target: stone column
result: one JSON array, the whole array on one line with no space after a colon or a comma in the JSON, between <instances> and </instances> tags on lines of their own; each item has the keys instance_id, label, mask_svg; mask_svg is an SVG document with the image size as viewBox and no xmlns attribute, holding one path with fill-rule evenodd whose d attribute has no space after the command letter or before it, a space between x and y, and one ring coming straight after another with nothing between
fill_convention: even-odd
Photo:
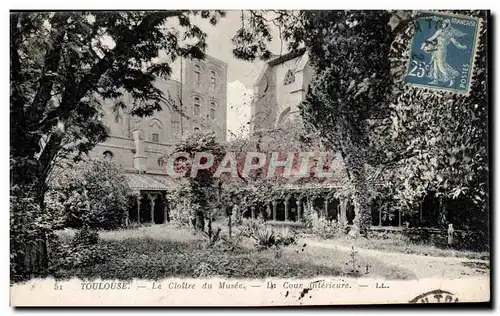
<instances>
[{"instance_id":1,"label":"stone column","mask_svg":"<svg viewBox=\"0 0 500 316\"><path fill-rule=\"evenodd\" d=\"M285 205L285 222L288 221L289 205L289 201L288 199L284 201Z\"/></svg>"},{"instance_id":2,"label":"stone column","mask_svg":"<svg viewBox=\"0 0 500 316\"><path fill-rule=\"evenodd\" d=\"M420 215L419 213L420 217L420 223L424 222L423 221L423 200L420 207Z\"/></svg>"},{"instance_id":3,"label":"stone column","mask_svg":"<svg viewBox=\"0 0 500 316\"><path fill-rule=\"evenodd\" d=\"M129 227L129 212L131 211L127 208L125 211L125 215L124 220L126 228L128 225Z\"/></svg>"},{"instance_id":4,"label":"stone column","mask_svg":"<svg viewBox=\"0 0 500 316\"><path fill-rule=\"evenodd\" d=\"M302 210L301 206L302 208L301 202L299 199L297 202L296 200L297 208L297 221L302 221Z\"/></svg>"},{"instance_id":5,"label":"stone column","mask_svg":"<svg viewBox=\"0 0 500 316\"><path fill-rule=\"evenodd\" d=\"M256 218L255 209L255 207L253 206L251 206L251 218L254 219Z\"/></svg>"},{"instance_id":6,"label":"stone column","mask_svg":"<svg viewBox=\"0 0 500 316\"><path fill-rule=\"evenodd\" d=\"M272 203L272 215L273 221L277 221L277 203L278 202L274 201Z\"/></svg>"},{"instance_id":7,"label":"stone column","mask_svg":"<svg viewBox=\"0 0 500 316\"><path fill-rule=\"evenodd\" d=\"M340 214L341 212L340 221L343 223L347 223L347 212L346 214L347 208L347 201L346 199L342 199L340 203Z\"/></svg>"},{"instance_id":8,"label":"stone column","mask_svg":"<svg viewBox=\"0 0 500 316\"><path fill-rule=\"evenodd\" d=\"M382 224L382 208L379 207L379 225L381 228Z\"/></svg>"},{"instance_id":9,"label":"stone column","mask_svg":"<svg viewBox=\"0 0 500 316\"><path fill-rule=\"evenodd\" d=\"M147 171L147 168L148 158L145 151L144 142L144 138L143 131L141 130L139 125L137 124L138 125L134 128L133 135L135 147L135 153L133 159L134 168L141 172L143 172Z\"/></svg>"},{"instance_id":10,"label":"stone column","mask_svg":"<svg viewBox=\"0 0 500 316\"><path fill-rule=\"evenodd\" d=\"M137 201L137 220L139 224L141 222L140 217L140 208L141 200L141 196L140 194L136 197Z\"/></svg>"},{"instance_id":11,"label":"stone column","mask_svg":"<svg viewBox=\"0 0 500 316\"><path fill-rule=\"evenodd\" d=\"M165 204L164 209L164 221L163 223L165 224L170 221L169 220L168 208Z\"/></svg>"},{"instance_id":12,"label":"stone column","mask_svg":"<svg viewBox=\"0 0 500 316\"><path fill-rule=\"evenodd\" d=\"M150 203L151 201L150 209L151 223L154 223L154 212L155 200L153 196L149 195Z\"/></svg>"},{"instance_id":13,"label":"stone column","mask_svg":"<svg viewBox=\"0 0 500 316\"><path fill-rule=\"evenodd\" d=\"M325 217L326 218L328 214L328 200L325 199L324 202L324 209L323 213L324 211L323 217Z\"/></svg>"}]
</instances>

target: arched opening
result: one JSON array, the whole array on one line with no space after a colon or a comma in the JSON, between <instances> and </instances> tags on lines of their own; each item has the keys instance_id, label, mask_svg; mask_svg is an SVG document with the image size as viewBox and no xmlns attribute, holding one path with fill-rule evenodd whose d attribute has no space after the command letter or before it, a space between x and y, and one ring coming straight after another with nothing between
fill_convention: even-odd
<instances>
[{"instance_id":1,"label":"arched opening","mask_svg":"<svg viewBox=\"0 0 500 316\"><path fill-rule=\"evenodd\" d=\"M287 121L289 117L290 113L290 107L287 107L281 112L276 122L276 127L279 127L285 124Z\"/></svg>"},{"instance_id":2,"label":"arched opening","mask_svg":"<svg viewBox=\"0 0 500 316\"><path fill-rule=\"evenodd\" d=\"M166 203L165 198L161 195L160 195L155 199L154 212L154 223L157 224L163 224L165 221L165 211Z\"/></svg>"},{"instance_id":3,"label":"arched opening","mask_svg":"<svg viewBox=\"0 0 500 316\"><path fill-rule=\"evenodd\" d=\"M161 123L158 119L152 119L149 125L151 129L151 136L150 141L155 142L153 143L158 143L162 142L163 127Z\"/></svg>"},{"instance_id":4,"label":"arched opening","mask_svg":"<svg viewBox=\"0 0 500 316\"><path fill-rule=\"evenodd\" d=\"M137 200L136 196L132 196L134 195L128 197L128 203L129 217L129 221L132 222L138 222L137 211Z\"/></svg>"},{"instance_id":5,"label":"arched opening","mask_svg":"<svg viewBox=\"0 0 500 316\"><path fill-rule=\"evenodd\" d=\"M146 195L142 195L141 199L140 200L140 212L139 210L140 216L140 222L143 223L147 223L151 222L151 204L150 197Z\"/></svg>"},{"instance_id":6,"label":"arched opening","mask_svg":"<svg viewBox=\"0 0 500 316\"><path fill-rule=\"evenodd\" d=\"M352 225L355 217L355 211L354 206L351 200L349 200L349 201L347 204L346 210L347 224Z\"/></svg>"},{"instance_id":7,"label":"arched opening","mask_svg":"<svg viewBox=\"0 0 500 316\"><path fill-rule=\"evenodd\" d=\"M328 208L326 216L327 221L328 220L337 220L338 218L339 205L339 201L337 199L333 199L328 201Z\"/></svg>"},{"instance_id":8,"label":"arched opening","mask_svg":"<svg viewBox=\"0 0 500 316\"><path fill-rule=\"evenodd\" d=\"M114 157L114 154L110 151L105 151L103 154L104 159L106 159L108 161L112 161Z\"/></svg>"},{"instance_id":9,"label":"arched opening","mask_svg":"<svg viewBox=\"0 0 500 316\"><path fill-rule=\"evenodd\" d=\"M289 208L288 221L296 221L298 220L297 207L297 201L294 196L291 196L288 202L289 204Z\"/></svg>"},{"instance_id":10,"label":"arched opening","mask_svg":"<svg viewBox=\"0 0 500 316\"><path fill-rule=\"evenodd\" d=\"M287 85L292 83L295 82L295 74L292 70L288 70L286 74L285 73L284 81L284 85Z\"/></svg>"}]
</instances>

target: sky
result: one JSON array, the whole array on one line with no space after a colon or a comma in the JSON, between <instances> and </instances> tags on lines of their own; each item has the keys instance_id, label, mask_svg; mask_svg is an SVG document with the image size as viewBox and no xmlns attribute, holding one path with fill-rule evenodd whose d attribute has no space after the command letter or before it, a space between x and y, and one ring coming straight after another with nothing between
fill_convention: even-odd
<instances>
[{"instance_id":1,"label":"sky","mask_svg":"<svg viewBox=\"0 0 500 316\"><path fill-rule=\"evenodd\" d=\"M228 63L227 72L227 139L233 139L235 135L244 136L248 134L251 109L251 100L253 88L260 73L265 65L265 62L258 60L251 62L243 61L234 57L232 52L233 46L231 40L241 26L241 10L229 10L216 26L211 25L208 21L199 17L191 17L191 22L201 28L207 35L207 45L206 54ZM286 45L281 45L278 29L272 25L271 32L273 39L268 47L271 52L275 54L284 54L286 51ZM180 80L180 68L174 63L173 68L172 79L176 80Z\"/></svg>"},{"instance_id":2,"label":"sky","mask_svg":"<svg viewBox=\"0 0 500 316\"><path fill-rule=\"evenodd\" d=\"M240 60L234 57L232 52L233 46L231 40L241 26L241 10L227 10L224 18L220 19L216 26L211 25L209 21L198 16L190 16L191 23L201 28L207 35L207 46L206 53L211 56L228 63L228 68L227 79L228 83L232 82L239 81L248 88L252 88L254 84L265 64L263 61L257 60L250 62ZM271 32L273 39L268 47L271 52L276 54L285 53L286 49L286 44L282 48L278 30L275 26L271 24ZM173 69L172 79L179 80L176 65L172 65ZM166 24L173 27L177 26L177 20L171 20ZM249 14L248 11L244 11L244 14Z\"/></svg>"},{"instance_id":3,"label":"sky","mask_svg":"<svg viewBox=\"0 0 500 316\"><path fill-rule=\"evenodd\" d=\"M248 62L236 59L232 53L233 44L231 40L241 26L241 10L230 10L226 12L226 17L222 18L216 26L212 26L208 21L195 16L192 21L207 33L207 49L206 53L216 58L228 63L228 83L238 80L248 88L252 88L264 65L263 61ZM272 31L273 39L268 48L274 53L279 54L281 45L280 43L278 30L273 26ZM286 49L283 46L283 51Z\"/></svg>"}]
</instances>

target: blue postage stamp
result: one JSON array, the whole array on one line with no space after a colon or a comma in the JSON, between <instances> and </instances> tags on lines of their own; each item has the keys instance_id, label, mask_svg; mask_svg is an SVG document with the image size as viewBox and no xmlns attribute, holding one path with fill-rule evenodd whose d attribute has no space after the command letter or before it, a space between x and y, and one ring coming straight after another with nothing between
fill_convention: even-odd
<instances>
[{"instance_id":1,"label":"blue postage stamp","mask_svg":"<svg viewBox=\"0 0 500 316\"><path fill-rule=\"evenodd\" d=\"M468 93L470 88L474 65L474 61L480 25L480 20L472 17L435 12L422 11L417 13L415 20L415 27L405 80L407 84L431 89L442 90L458 93Z\"/></svg>"}]
</instances>

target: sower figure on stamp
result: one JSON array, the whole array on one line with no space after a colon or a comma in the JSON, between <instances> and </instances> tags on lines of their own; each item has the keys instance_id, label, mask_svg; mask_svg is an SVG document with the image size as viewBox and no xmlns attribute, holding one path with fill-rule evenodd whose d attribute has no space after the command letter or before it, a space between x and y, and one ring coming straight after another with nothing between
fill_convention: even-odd
<instances>
[{"instance_id":1,"label":"sower figure on stamp","mask_svg":"<svg viewBox=\"0 0 500 316\"><path fill-rule=\"evenodd\" d=\"M433 79L429 84L438 84L441 82L449 82L450 88L455 82L455 78L459 76L459 72L446 62L447 52L447 46L452 42L458 49L466 49L467 45L461 45L454 37L461 37L466 34L449 26L451 20L447 19L442 22L442 27L436 31L433 35L422 44L421 49L430 54L431 55L429 73L428 71L428 76Z\"/></svg>"}]
</instances>

